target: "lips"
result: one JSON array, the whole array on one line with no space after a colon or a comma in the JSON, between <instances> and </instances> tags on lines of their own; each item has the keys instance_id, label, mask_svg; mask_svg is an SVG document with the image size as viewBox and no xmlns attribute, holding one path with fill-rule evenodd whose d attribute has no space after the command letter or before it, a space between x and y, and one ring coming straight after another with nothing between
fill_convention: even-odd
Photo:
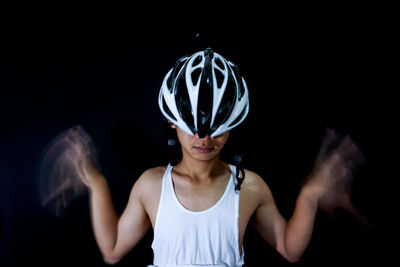
<instances>
[{"instance_id":1,"label":"lips","mask_svg":"<svg viewBox=\"0 0 400 267\"><path fill-rule=\"evenodd\" d=\"M214 149L214 147L212 146L210 147L198 146L193 147L199 152L202 153L209 153L213 151Z\"/></svg>"}]
</instances>

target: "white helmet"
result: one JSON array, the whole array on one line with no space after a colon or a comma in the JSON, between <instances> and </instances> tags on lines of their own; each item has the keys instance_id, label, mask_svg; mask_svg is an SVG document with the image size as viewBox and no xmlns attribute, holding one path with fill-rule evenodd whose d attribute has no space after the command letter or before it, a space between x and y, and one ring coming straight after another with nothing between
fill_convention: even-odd
<instances>
[{"instance_id":1,"label":"white helmet","mask_svg":"<svg viewBox=\"0 0 400 267\"><path fill-rule=\"evenodd\" d=\"M192 135L197 133L201 139L207 135L214 137L230 130L238 125L244 120L248 113L249 109L248 90L245 81L241 76L237 66L220 55L208 48L190 56L186 56L180 59L164 78L159 95L159 106L164 116L172 123L184 131Z\"/></svg>"}]
</instances>

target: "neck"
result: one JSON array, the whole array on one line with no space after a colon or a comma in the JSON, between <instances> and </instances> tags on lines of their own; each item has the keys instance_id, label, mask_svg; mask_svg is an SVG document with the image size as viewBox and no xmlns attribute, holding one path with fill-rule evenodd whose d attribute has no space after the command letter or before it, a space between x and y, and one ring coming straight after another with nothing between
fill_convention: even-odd
<instances>
[{"instance_id":1,"label":"neck","mask_svg":"<svg viewBox=\"0 0 400 267\"><path fill-rule=\"evenodd\" d=\"M209 179L217 175L224 167L224 163L221 161L219 156L207 161L203 161L197 160L184 156L177 166L188 175L193 178L201 180Z\"/></svg>"}]
</instances>

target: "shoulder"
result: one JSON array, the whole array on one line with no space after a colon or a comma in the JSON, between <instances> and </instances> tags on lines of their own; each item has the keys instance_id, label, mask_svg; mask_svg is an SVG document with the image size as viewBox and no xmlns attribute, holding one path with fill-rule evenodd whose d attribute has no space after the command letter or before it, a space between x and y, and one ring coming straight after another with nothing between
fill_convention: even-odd
<instances>
[{"instance_id":1,"label":"shoulder","mask_svg":"<svg viewBox=\"0 0 400 267\"><path fill-rule=\"evenodd\" d=\"M133 191L137 193L146 193L151 192L157 189L157 188L161 188L162 179L165 172L167 168L167 166L156 166L158 167L151 168L144 171L139 178L135 183L133 187Z\"/></svg>"},{"instance_id":2,"label":"shoulder","mask_svg":"<svg viewBox=\"0 0 400 267\"><path fill-rule=\"evenodd\" d=\"M246 189L254 191L254 190L257 191L258 189L268 187L265 181L260 175L253 171L246 169L245 170L245 178L243 182L243 187L244 185Z\"/></svg>"},{"instance_id":3,"label":"shoulder","mask_svg":"<svg viewBox=\"0 0 400 267\"><path fill-rule=\"evenodd\" d=\"M167 166L158 166L156 167L150 168L144 171L140 177L139 179L142 180L150 181L153 180L161 180L167 168Z\"/></svg>"},{"instance_id":4,"label":"shoulder","mask_svg":"<svg viewBox=\"0 0 400 267\"><path fill-rule=\"evenodd\" d=\"M272 197L272 194L269 187L265 181L260 175L253 171L246 169L245 170L245 178L242 184L241 188L241 192L253 198L257 198L260 201L264 201L269 198Z\"/></svg>"}]
</instances>

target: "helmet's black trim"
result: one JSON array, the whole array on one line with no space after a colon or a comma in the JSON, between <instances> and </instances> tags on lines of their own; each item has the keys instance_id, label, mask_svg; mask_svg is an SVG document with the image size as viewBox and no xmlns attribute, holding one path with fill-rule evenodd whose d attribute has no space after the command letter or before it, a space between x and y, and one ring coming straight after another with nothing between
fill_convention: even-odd
<instances>
[{"instance_id":1,"label":"helmet's black trim","mask_svg":"<svg viewBox=\"0 0 400 267\"><path fill-rule=\"evenodd\" d=\"M204 51L205 59L204 65L202 73L200 82L198 99L197 108L197 128L199 137L202 138L211 133L210 132L210 127L212 114L213 102L213 83L212 66L212 62L214 54L212 50L208 48Z\"/></svg>"}]
</instances>

